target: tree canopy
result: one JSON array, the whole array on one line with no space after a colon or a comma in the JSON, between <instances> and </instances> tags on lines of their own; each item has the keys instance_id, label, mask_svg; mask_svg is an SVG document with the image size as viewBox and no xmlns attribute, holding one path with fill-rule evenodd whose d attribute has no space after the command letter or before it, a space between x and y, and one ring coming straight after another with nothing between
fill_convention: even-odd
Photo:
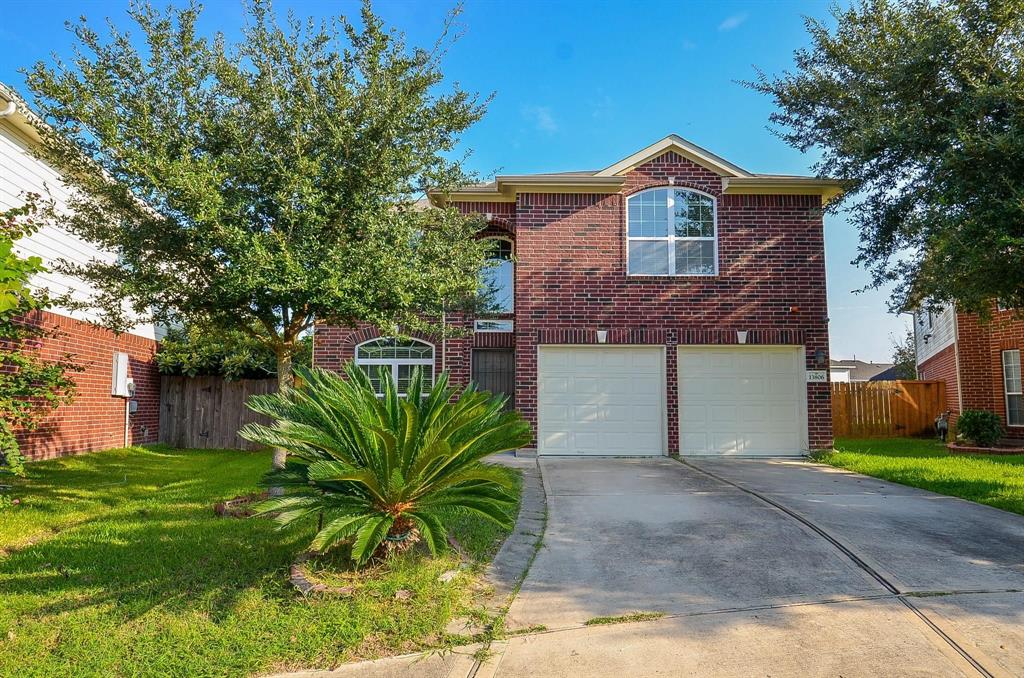
<instances>
[{"instance_id":1,"label":"tree canopy","mask_svg":"<svg viewBox=\"0 0 1024 678\"><path fill-rule=\"evenodd\" d=\"M775 98L779 110L770 117L783 139L800 150L821 149L817 172L849 180L850 218L860 231L861 245L855 262L869 268L874 286L894 284L893 309L954 302L962 309L987 313L994 298L1019 309L1024 307L1024 0L868 0L833 10L835 28L815 19L806 19L812 45L795 53L795 69L780 76L761 75L752 87Z\"/></svg>"},{"instance_id":2,"label":"tree canopy","mask_svg":"<svg viewBox=\"0 0 1024 678\"><path fill-rule=\"evenodd\" d=\"M155 360L161 373L170 375L201 376L222 376L228 379L252 378L257 379L272 377L277 374L277 357L266 343L241 330L213 332L205 328L173 328L161 341ZM310 367L312 363L312 334L307 334L298 341L293 359L293 367Z\"/></svg>"},{"instance_id":3,"label":"tree canopy","mask_svg":"<svg viewBox=\"0 0 1024 678\"><path fill-rule=\"evenodd\" d=\"M233 45L221 34L203 38L196 29L201 7L158 9L134 2L128 13L142 34L138 40L112 26L105 38L83 19L69 26L76 43L72 62L37 63L26 76L43 120L40 156L62 173L73 190L67 211L53 208L50 217L75 234L119 254L117 261L77 266L64 261L60 269L92 283L100 292L91 303L103 311L107 325L122 330L144 319L223 332L245 332L274 351L282 384L291 384L291 359L314 322L352 325L363 322L407 331L428 325L450 305L474 296L486 246L473 238L482 224L451 209L424 209L419 202L427 189L443 190L470 181L453 151L461 133L482 116L486 101L445 82L439 64L451 40L447 30L430 50L410 47L364 4L360 19L300 20L292 16L280 25L267 2L256 0L245 6L247 22L240 40Z\"/></svg>"}]
</instances>

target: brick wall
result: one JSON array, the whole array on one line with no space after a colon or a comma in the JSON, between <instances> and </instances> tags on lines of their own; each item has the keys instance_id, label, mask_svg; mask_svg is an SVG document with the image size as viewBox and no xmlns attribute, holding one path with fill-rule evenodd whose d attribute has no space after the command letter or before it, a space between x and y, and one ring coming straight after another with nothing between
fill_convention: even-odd
<instances>
[{"instance_id":1,"label":"brick wall","mask_svg":"<svg viewBox=\"0 0 1024 678\"><path fill-rule=\"evenodd\" d=\"M998 413L1006 422L1006 413L1002 367L1002 351L1016 349L1024 351L1024 320L1014 317L1013 312L996 310L988 323L982 323L976 315L957 313L959 351L960 355L960 381L963 394L963 408L985 409ZM1009 437L1024 438L1024 427L1007 427Z\"/></svg>"},{"instance_id":2,"label":"brick wall","mask_svg":"<svg viewBox=\"0 0 1024 678\"><path fill-rule=\"evenodd\" d=\"M959 387L956 363L956 346L951 344L926 360L918 368L918 378L922 380L931 380L944 381L946 388L946 409L951 412L950 425L953 426L959 414Z\"/></svg>"},{"instance_id":3,"label":"brick wall","mask_svg":"<svg viewBox=\"0 0 1024 678\"><path fill-rule=\"evenodd\" d=\"M45 312L33 315L33 321L56 331L57 336L43 338L39 343L40 356L48 360L55 360L68 353L84 371L70 374L78 386L75 401L54 411L35 431L18 434L23 455L31 459L40 459L124 446L125 399L111 396L113 355L116 351L130 354L129 376L135 381L139 409L130 419L130 444L154 442L158 439L160 384L160 376L153 362L157 341L130 334L117 335L107 330L57 314Z\"/></svg>"},{"instance_id":4,"label":"brick wall","mask_svg":"<svg viewBox=\"0 0 1024 678\"><path fill-rule=\"evenodd\" d=\"M547 343L596 343L596 329L609 330L608 344L655 344L667 346L667 416L669 452L678 451L678 421L676 347L680 344L736 344L736 330L749 331L748 344L793 344L805 346L806 368L828 369L828 336L823 232L820 197L793 195L722 195L720 176L670 151L629 173L624 189L618 195L519 193L512 213L508 203L465 203L459 206L466 212L492 213L495 226L515 233L515 336L502 340L516 349L516 407L536 429L537 417L537 345ZM670 184L702 190L718 199L719 275L705 278L673 278L626 275L625 200L629 195L645 188ZM373 330L317 327L315 362L331 369L352 356L353 347ZM808 385L808 438L812 450L832 446L830 387L825 383ZM448 340L444 360L458 380L469 378L470 352L476 338ZM816 364L815 352L823 351L824 364Z\"/></svg>"}]
</instances>

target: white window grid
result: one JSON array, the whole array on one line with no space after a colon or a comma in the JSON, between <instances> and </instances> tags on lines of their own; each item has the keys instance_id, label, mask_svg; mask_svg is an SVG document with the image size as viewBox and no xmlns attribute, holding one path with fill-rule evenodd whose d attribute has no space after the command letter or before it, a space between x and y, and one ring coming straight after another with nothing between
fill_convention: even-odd
<instances>
[{"instance_id":1,"label":"white window grid","mask_svg":"<svg viewBox=\"0 0 1024 678\"><path fill-rule=\"evenodd\" d=\"M433 387L435 346L420 340L410 340L404 343L430 348L430 358L393 357L389 358L367 358L360 355L363 347L385 340L398 341L388 337L382 337L367 341L357 345L355 353L355 364L363 369L370 377L372 382L376 382L381 367L389 368L392 379L396 385L400 385L399 372L401 366L420 366L426 379L424 392L428 391ZM407 394L399 388L398 396L404 396ZM376 389L378 397L383 395L380 389Z\"/></svg>"},{"instance_id":2,"label":"white window grid","mask_svg":"<svg viewBox=\"0 0 1024 678\"><path fill-rule=\"evenodd\" d=\"M1011 418L1011 410L1010 403L1012 398L1024 399L1024 390L1022 386L1020 349L1002 351L1002 359L1005 403L1007 422L1007 426L1024 426L1024 417Z\"/></svg>"},{"instance_id":3,"label":"white window grid","mask_svg":"<svg viewBox=\"0 0 1024 678\"><path fill-rule=\"evenodd\" d=\"M694 189L668 186L647 189L628 197L625 204L627 245L626 250L626 263L627 275L635 276L680 277L704 277L717 276L719 272L717 201L713 196ZM674 216L676 192L691 193L711 199L714 235L710 237L694 236L675 236ZM629 236L629 205L634 199L643 200L643 197L660 190L667 192L667 199L665 217L666 236ZM629 272L629 242L668 242L668 273ZM713 242L713 271L709 273L676 272L676 242ZM656 214L660 214L661 210L656 208Z\"/></svg>"}]
</instances>

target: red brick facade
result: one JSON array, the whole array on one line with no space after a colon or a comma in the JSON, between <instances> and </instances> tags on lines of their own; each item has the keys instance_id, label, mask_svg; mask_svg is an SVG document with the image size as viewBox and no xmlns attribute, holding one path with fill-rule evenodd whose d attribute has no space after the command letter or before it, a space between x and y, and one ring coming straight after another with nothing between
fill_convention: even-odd
<instances>
[{"instance_id":1,"label":"red brick facade","mask_svg":"<svg viewBox=\"0 0 1024 678\"><path fill-rule=\"evenodd\" d=\"M537 347L541 344L596 344L596 330L608 330L607 344L662 345L667 347L667 441L672 454L679 446L676 356L676 345L736 344L736 330L749 331L747 343L802 345L808 370L828 366L828 329L821 197L816 195L723 195L722 177L670 150L629 172L619 193L517 193L516 202L460 202L462 211L490 215L490 226L512 236L516 247L514 334L478 334L447 340L438 346L437 369L450 369L454 383L469 380L472 347L514 345L516 356L516 408L537 429ZM627 196L644 189L671 185L699 190L716 197L720 272L714 277L627 276L625 203ZM355 345L377 334L371 329L354 330L321 326L315 332L314 362L334 370L353 356ZM829 448L832 443L829 383L807 385L808 438L811 449ZM458 319L458 324L471 327L468 319Z\"/></svg>"},{"instance_id":2,"label":"red brick facade","mask_svg":"<svg viewBox=\"0 0 1024 678\"><path fill-rule=\"evenodd\" d=\"M70 353L74 362L85 369L71 375L77 386L77 394L73 403L60 408L48 417L37 430L18 435L22 452L28 459L40 459L124 446L125 437L126 399L111 396L113 362L114 352L129 353L129 377L134 380L139 410L129 418L129 444L157 442L159 422L160 376L153 361L157 346L157 341L131 334L118 335L87 323L45 311L35 318L41 325L56 331L56 336L42 339L38 349L44 359L55 360Z\"/></svg>"},{"instance_id":3,"label":"red brick facade","mask_svg":"<svg viewBox=\"0 0 1024 678\"><path fill-rule=\"evenodd\" d=\"M959 356L959 376L957 382L961 390L961 401L964 409L982 409L996 412L1006 423L1006 406L1002 364L1002 351L1014 349L1024 351L1024 319L1014 316L1013 312L995 310L991 321L981 322L977 316L963 313L956 313L957 331L956 339ZM1006 431L1009 437L1024 438L1024 426L1009 426ZM929 368L938 355L922 364L922 368Z\"/></svg>"},{"instance_id":4,"label":"red brick facade","mask_svg":"<svg viewBox=\"0 0 1024 678\"><path fill-rule=\"evenodd\" d=\"M960 410L959 403L959 386L957 372L956 346L951 344L918 366L918 378L922 380L934 380L946 382L946 409L951 412L950 419L951 428L954 424Z\"/></svg>"}]
</instances>

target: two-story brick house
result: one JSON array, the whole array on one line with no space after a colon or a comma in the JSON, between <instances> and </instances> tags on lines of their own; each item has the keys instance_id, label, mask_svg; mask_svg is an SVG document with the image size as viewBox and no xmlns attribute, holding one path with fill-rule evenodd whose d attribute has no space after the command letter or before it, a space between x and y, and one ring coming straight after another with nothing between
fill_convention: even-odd
<instances>
[{"instance_id":1,"label":"two-story brick house","mask_svg":"<svg viewBox=\"0 0 1024 678\"><path fill-rule=\"evenodd\" d=\"M500 263L487 274L499 289L500 313L483 318L447 318L471 331L455 338L394 340L371 328L316 327L314 363L334 370L351 358L370 372L388 365L400 382L416 364L435 372L447 369L458 384L473 379L488 389L509 393L515 406L534 427L539 454L662 455L791 455L832 445L822 205L841 191L836 181L796 176L752 174L674 134L600 171L508 176L430 199L485 215L489 226L482 236L501 240L494 252Z\"/></svg>"},{"instance_id":2,"label":"two-story brick house","mask_svg":"<svg viewBox=\"0 0 1024 678\"><path fill-rule=\"evenodd\" d=\"M1009 438L1024 438L1024 399L1021 374L1021 353L1024 348L1024 320L1016 311L992 307L992 318L983 322L977 315L958 311L951 304L936 312L921 310L914 312L914 323L918 378L944 381L946 385L946 407L951 413L951 421L954 425L958 414L966 409L982 409L1000 414Z\"/></svg>"}]
</instances>

